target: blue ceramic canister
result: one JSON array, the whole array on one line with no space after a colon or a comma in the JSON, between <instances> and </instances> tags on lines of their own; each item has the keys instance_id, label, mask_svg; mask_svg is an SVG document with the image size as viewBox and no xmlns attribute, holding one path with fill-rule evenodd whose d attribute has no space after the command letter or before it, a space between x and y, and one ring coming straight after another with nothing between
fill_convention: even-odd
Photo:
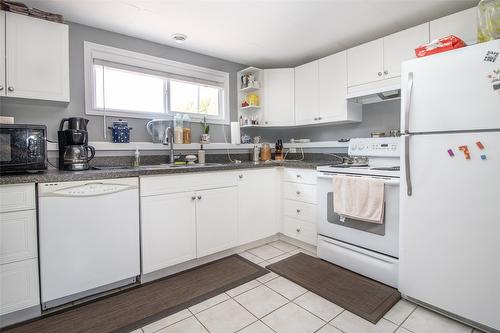
<instances>
[{"instance_id":1,"label":"blue ceramic canister","mask_svg":"<svg viewBox=\"0 0 500 333\"><path fill-rule=\"evenodd\" d=\"M128 126L128 122L120 119L119 120L112 123L113 127L108 127L112 132L112 139L113 143L129 143L130 141L130 132L132 128Z\"/></svg>"}]
</instances>

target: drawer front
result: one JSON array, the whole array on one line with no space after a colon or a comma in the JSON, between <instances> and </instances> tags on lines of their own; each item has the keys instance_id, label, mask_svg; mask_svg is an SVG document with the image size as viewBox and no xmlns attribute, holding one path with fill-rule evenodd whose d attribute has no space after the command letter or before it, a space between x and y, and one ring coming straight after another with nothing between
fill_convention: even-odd
<instances>
[{"instance_id":1,"label":"drawer front","mask_svg":"<svg viewBox=\"0 0 500 333\"><path fill-rule=\"evenodd\" d=\"M8 185L0 186L0 212L18 211L19 210L35 209L35 184L17 184L15 185Z\"/></svg>"},{"instance_id":2,"label":"drawer front","mask_svg":"<svg viewBox=\"0 0 500 333\"><path fill-rule=\"evenodd\" d=\"M296 183L284 182L284 195L285 199L295 200L315 204L316 202L316 186L314 185L300 184Z\"/></svg>"},{"instance_id":3,"label":"drawer front","mask_svg":"<svg viewBox=\"0 0 500 333\"><path fill-rule=\"evenodd\" d=\"M2 296L0 299L0 315L20 310L34 306L40 303L38 283L38 266L36 258L7 264L0 266L0 293Z\"/></svg>"},{"instance_id":4,"label":"drawer front","mask_svg":"<svg viewBox=\"0 0 500 333\"><path fill-rule=\"evenodd\" d=\"M141 176L140 181L141 197L155 195L185 192L224 187L235 186L238 184L238 176L233 172L201 172L199 173L179 174L152 176Z\"/></svg>"},{"instance_id":5,"label":"drawer front","mask_svg":"<svg viewBox=\"0 0 500 333\"><path fill-rule=\"evenodd\" d=\"M285 168L284 171L284 180L286 181L306 184L310 184L314 185L318 182L317 181L316 171L301 169L297 169Z\"/></svg>"},{"instance_id":6,"label":"drawer front","mask_svg":"<svg viewBox=\"0 0 500 333\"><path fill-rule=\"evenodd\" d=\"M315 225L288 217L284 217L284 234L288 236L304 242L312 245L316 245L317 238L317 234Z\"/></svg>"},{"instance_id":7,"label":"drawer front","mask_svg":"<svg viewBox=\"0 0 500 333\"><path fill-rule=\"evenodd\" d=\"M0 213L0 264L4 264L8 263L37 257L36 216L36 210L27 210L25 211L21 211L5 213Z\"/></svg>"},{"instance_id":8,"label":"drawer front","mask_svg":"<svg viewBox=\"0 0 500 333\"><path fill-rule=\"evenodd\" d=\"M291 217L299 220L315 224L316 222L316 210L317 206L315 204L311 204L293 200L289 200L285 199L284 206L284 212L285 216Z\"/></svg>"}]
</instances>

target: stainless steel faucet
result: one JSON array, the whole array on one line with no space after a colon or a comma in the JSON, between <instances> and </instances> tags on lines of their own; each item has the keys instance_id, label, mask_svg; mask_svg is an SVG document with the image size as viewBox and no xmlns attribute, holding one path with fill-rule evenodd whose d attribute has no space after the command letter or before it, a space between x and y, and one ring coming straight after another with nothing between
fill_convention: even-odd
<instances>
[{"instance_id":1,"label":"stainless steel faucet","mask_svg":"<svg viewBox=\"0 0 500 333\"><path fill-rule=\"evenodd\" d=\"M167 127L163 141L164 146L165 145L170 144L170 164L175 164L174 145L174 137L173 128L169 126L170 127Z\"/></svg>"}]
</instances>

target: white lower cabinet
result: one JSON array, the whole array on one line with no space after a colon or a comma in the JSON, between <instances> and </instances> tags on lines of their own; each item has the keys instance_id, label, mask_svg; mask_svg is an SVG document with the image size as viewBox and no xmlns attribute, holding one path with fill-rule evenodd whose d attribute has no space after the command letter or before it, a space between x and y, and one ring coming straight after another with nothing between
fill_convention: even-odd
<instances>
[{"instance_id":1,"label":"white lower cabinet","mask_svg":"<svg viewBox=\"0 0 500 333\"><path fill-rule=\"evenodd\" d=\"M141 198L141 207L142 269L143 273L148 273L186 261L196 258L196 231L195 194L191 192L178 193L152 196Z\"/></svg>"},{"instance_id":2,"label":"white lower cabinet","mask_svg":"<svg viewBox=\"0 0 500 333\"><path fill-rule=\"evenodd\" d=\"M237 245L237 221L238 217L237 208L237 201L238 191L236 186L225 188L197 191L196 204L196 231L197 257L206 256L233 247Z\"/></svg>"},{"instance_id":3,"label":"white lower cabinet","mask_svg":"<svg viewBox=\"0 0 500 333\"><path fill-rule=\"evenodd\" d=\"M40 304L39 295L38 268L38 262L36 258L32 259L19 261L3 265L0 265L0 315L2 315L27 308L38 305Z\"/></svg>"},{"instance_id":4,"label":"white lower cabinet","mask_svg":"<svg viewBox=\"0 0 500 333\"><path fill-rule=\"evenodd\" d=\"M25 259L33 258L37 258L37 237L36 214L36 210L24 210L22 211L18 211L5 213L1 213L0 218L0 264L4 264Z\"/></svg>"},{"instance_id":5,"label":"white lower cabinet","mask_svg":"<svg viewBox=\"0 0 500 333\"><path fill-rule=\"evenodd\" d=\"M17 185L0 185L0 312L1 316L36 306L40 304L39 288L38 265L37 235L35 201L35 184L21 184ZM23 316L23 320L30 319Z\"/></svg>"},{"instance_id":6,"label":"white lower cabinet","mask_svg":"<svg viewBox=\"0 0 500 333\"><path fill-rule=\"evenodd\" d=\"M279 204L278 197L278 188L280 176L280 170L274 168L272 169L266 169L243 171L238 174L239 183L238 186L238 203L239 209L238 216L238 244L244 244L274 235L278 232L277 217L277 213Z\"/></svg>"},{"instance_id":7,"label":"white lower cabinet","mask_svg":"<svg viewBox=\"0 0 500 333\"><path fill-rule=\"evenodd\" d=\"M317 202L316 195L316 170L284 169L283 196L283 233L287 236L312 245L316 245L317 236L316 219Z\"/></svg>"},{"instance_id":8,"label":"white lower cabinet","mask_svg":"<svg viewBox=\"0 0 500 333\"><path fill-rule=\"evenodd\" d=\"M284 221L283 233L288 236L309 244L315 245L317 238L317 234L315 225L309 223L305 223L301 221L285 216Z\"/></svg>"},{"instance_id":9,"label":"white lower cabinet","mask_svg":"<svg viewBox=\"0 0 500 333\"><path fill-rule=\"evenodd\" d=\"M141 177L141 221L142 273L145 274L228 249L237 245L238 195L237 182L233 173L217 173L203 174L191 175L176 175Z\"/></svg>"}]
</instances>

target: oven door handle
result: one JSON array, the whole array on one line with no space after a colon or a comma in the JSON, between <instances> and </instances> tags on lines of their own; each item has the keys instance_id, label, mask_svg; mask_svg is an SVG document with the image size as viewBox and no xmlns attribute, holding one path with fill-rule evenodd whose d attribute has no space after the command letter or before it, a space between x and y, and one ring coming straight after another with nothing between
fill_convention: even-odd
<instances>
[{"instance_id":1,"label":"oven door handle","mask_svg":"<svg viewBox=\"0 0 500 333\"><path fill-rule=\"evenodd\" d=\"M385 181L385 185L399 185L400 183L399 179L395 179L384 177L365 176L357 175L350 175L348 176L357 177L373 178L378 179L384 179ZM340 174L326 174L320 173L322 174L318 174L317 177L319 179L333 179L333 177L337 175L342 175Z\"/></svg>"}]
</instances>

